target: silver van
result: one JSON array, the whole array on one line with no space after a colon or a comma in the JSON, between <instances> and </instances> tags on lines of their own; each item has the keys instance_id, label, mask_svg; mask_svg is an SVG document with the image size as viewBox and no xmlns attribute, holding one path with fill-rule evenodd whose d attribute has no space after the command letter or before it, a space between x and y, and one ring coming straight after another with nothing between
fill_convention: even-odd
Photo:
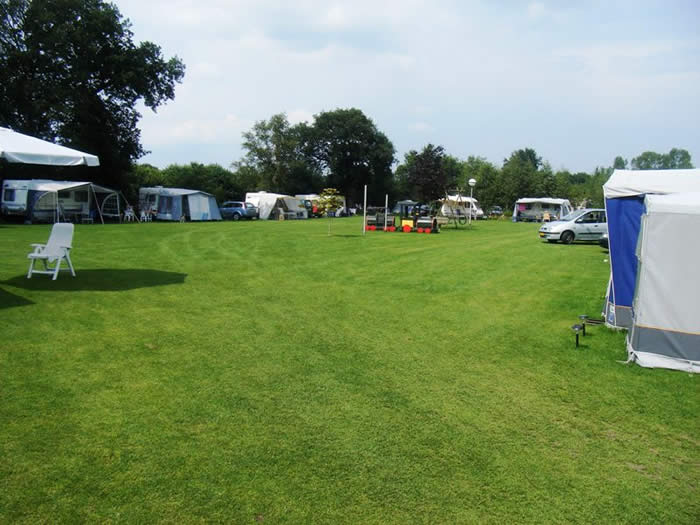
<instances>
[{"instance_id":1,"label":"silver van","mask_svg":"<svg viewBox=\"0 0 700 525\"><path fill-rule=\"evenodd\" d=\"M589 241L598 242L602 236L608 232L606 217L606 213L604 209L584 209L580 210L576 210L559 220L543 224L539 231L539 237L553 243L559 241L565 244L569 244L575 241Z\"/></svg>"}]
</instances>

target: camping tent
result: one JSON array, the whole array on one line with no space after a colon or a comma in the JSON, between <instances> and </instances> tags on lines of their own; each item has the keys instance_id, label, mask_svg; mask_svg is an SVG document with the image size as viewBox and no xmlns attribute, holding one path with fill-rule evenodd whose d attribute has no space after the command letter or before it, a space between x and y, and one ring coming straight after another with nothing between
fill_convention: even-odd
<instances>
[{"instance_id":1,"label":"camping tent","mask_svg":"<svg viewBox=\"0 0 700 525\"><path fill-rule=\"evenodd\" d=\"M646 170L642 171L622 170L615 170L603 187L608 226L611 273L607 291L604 312L606 322L610 327L629 328L632 323L632 303L634 295L637 271L637 259L635 254L640 228L641 217L644 211L644 198L646 194L665 194L681 192L700 192L700 168L686 170Z\"/></svg>"},{"instance_id":2,"label":"camping tent","mask_svg":"<svg viewBox=\"0 0 700 525\"><path fill-rule=\"evenodd\" d=\"M542 197L540 198L521 198L515 202L512 218L513 222L520 220L527 221L541 220L545 212L555 216L554 218L559 219L570 213L572 209L570 202L566 199Z\"/></svg>"},{"instance_id":3,"label":"camping tent","mask_svg":"<svg viewBox=\"0 0 700 525\"><path fill-rule=\"evenodd\" d=\"M119 193L112 189L88 182L59 181L35 179L33 180L4 180L2 186L2 194L0 198L0 209L4 215L23 215L29 221L35 220L47 222L93 220L98 218L104 223L104 217L120 218L120 206Z\"/></svg>"},{"instance_id":4,"label":"camping tent","mask_svg":"<svg viewBox=\"0 0 700 525\"><path fill-rule=\"evenodd\" d=\"M99 160L97 156L82 152L13 131L9 129L0 127L0 157L12 163L17 163L62 166L76 166L80 165L93 166L99 166Z\"/></svg>"},{"instance_id":5,"label":"camping tent","mask_svg":"<svg viewBox=\"0 0 700 525\"><path fill-rule=\"evenodd\" d=\"M700 230L700 193L679 193L670 195L647 195L644 202L646 212L642 217L637 254L639 265L633 304L633 323L628 335L627 346L630 359L646 367L660 367L700 372L700 275L696 269L700 258L700 243L695 242Z\"/></svg>"},{"instance_id":6,"label":"camping tent","mask_svg":"<svg viewBox=\"0 0 700 525\"><path fill-rule=\"evenodd\" d=\"M188 218L192 221L222 220L218 205L214 196L203 191L177 188L158 187L145 187L139 189L139 207L142 212L154 210L156 219L167 221L177 221L184 217Z\"/></svg>"},{"instance_id":7,"label":"camping tent","mask_svg":"<svg viewBox=\"0 0 700 525\"><path fill-rule=\"evenodd\" d=\"M283 218L308 218L308 213L301 199L287 195L262 191L258 192L246 193L245 201L251 203L259 209L259 219L278 219L281 212Z\"/></svg>"}]
</instances>

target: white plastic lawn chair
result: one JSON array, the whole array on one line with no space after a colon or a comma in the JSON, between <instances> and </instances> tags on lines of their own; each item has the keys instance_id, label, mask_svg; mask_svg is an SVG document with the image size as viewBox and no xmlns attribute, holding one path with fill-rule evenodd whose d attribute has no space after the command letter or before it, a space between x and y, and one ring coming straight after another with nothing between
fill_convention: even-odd
<instances>
[{"instance_id":1,"label":"white plastic lawn chair","mask_svg":"<svg viewBox=\"0 0 700 525\"><path fill-rule=\"evenodd\" d=\"M53 275L53 280L57 279L62 260L66 260L68 267L73 277L75 277L75 272L69 254L71 248L74 229L74 225L70 223L54 223L50 236L46 244L32 244L34 251L28 255L30 262L27 278L30 279L33 273ZM44 266L44 270L35 270L34 265L37 260L41 260ZM53 263L55 263L54 269L48 266Z\"/></svg>"}]
</instances>

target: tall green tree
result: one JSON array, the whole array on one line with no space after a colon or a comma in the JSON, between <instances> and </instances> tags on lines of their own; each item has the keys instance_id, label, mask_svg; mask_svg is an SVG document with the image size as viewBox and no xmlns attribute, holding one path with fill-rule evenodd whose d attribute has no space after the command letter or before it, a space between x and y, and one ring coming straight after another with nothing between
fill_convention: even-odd
<instances>
[{"instance_id":1,"label":"tall green tree","mask_svg":"<svg viewBox=\"0 0 700 525\"><path fill-rule=\"evenodd\" d=\"M496 205L506 205L502 202L501 195L500 174L498 169L484 158L471 155L462 164L463 168L461 177L458 186L465 196L469 191L468 181L473 178L477 181L474 190L474 197L478 199L482 207L488 207Z\"/></svg>"},{"instance_id":2,"label":"tall green tree","mask_svg":"<svg viewBox=\"0 0 700 525\"><path fill-rule=\"evenodd\" d=\"M686 149L672 148L666 155L651 151L646 151L631 160L631 165L633 169L639 170L662 169L689 169L694 167L692 161L690 153Z\"/></svg>"},{"instance_id":3,"label":"tall green tree","mask_svg":"<svg viewBox=\"0 0 700 525\"><path fill-rule=\"evenodd\" d=\"M391 188L393 175L391 169L394 159L394 147L391 142L361 110L354 108L323 112L315 116L313 124L302 126L307 152L316 160L326 176L326 184L339 190L349 204L362 202L364 184L368 184L368 198L370 202L383 202L384 196Z\"/></svg>"},{"instance_id":4,"label":"tall green tree","mask_svg":"<svg viewBox=\"0 0 700 525\"><path fill-rule=\"evenodd\" d=\"M620 156L616 156L613 163L613 168L616 169L627 169L628 163L628 161L622 157Z\"/></svg>"},{"instance_id":5,"label":"tall green tree","mask_svg":"<svg viewBox=\"0 0 700 525\"><path fill-rule=\"evenodd\" d=\"M424 202L430 202L444 197L448 188L448 177L445 167L445 156L444 147L427 144L421 152L411 151L405 155L406 177L408 184L415 189L415 197Z\"/></svg>"},{"instance_id":6,"label":"tall green tree","mask_svg":"<svg viewBox=\"0 0 700 525\"><path fill-rule=\"evenodd\" d=\"M504 160L501 176L502 180L501 188L502 194L502 200L507 208L511 208L516 200L523 197L527 197L540 196L539 193L544 190L540 181L540 176L538 169L541 163L541 159L533 149L528 148L514 151L509 158Z\"/></svg>"},{"instance_id":7,"label":"tall green tree","mask_svg":"<svg viewBox=\"0 0 700 525\"><path fill-rule=\"evenodd\" d=\"M3 0L0 6L0 124L48 140L53 140L100 156L101 167L90 173L94 180L121 188L132 163L144 154L137 125L141 115L135 108L140 101L152 110L175 97L174 87L184 77L184 65L178 57L164 58L159 46L151 42L134 43L129 21L123 17L115 4L99 0Z\"/></svg>"},{"instance_id":8,"label":"tall green tree","mask_svg":"<svg viewBox=\"0 0 700 525\"><path fill-rule=\"evenodd\" d=\"M243 148L247 151L242 161L233 164L236 169L245 166L253 169L258 175L258 185L262 190L292 194L314 192L320 189L323 183L319 167L311 155L307 155L304 146L307 134L303 125L291 126L285 114L281 113L256 123L250 131L243 133Z\"/></svg>"}]
</instances>

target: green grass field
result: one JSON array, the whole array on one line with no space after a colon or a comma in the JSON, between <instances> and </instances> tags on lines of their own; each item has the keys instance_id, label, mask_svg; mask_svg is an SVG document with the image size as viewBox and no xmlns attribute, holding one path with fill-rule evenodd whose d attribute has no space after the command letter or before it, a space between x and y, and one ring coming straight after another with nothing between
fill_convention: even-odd
<instances>
[{"instance_id":1,"label":"green grass field","mask_svg":"<svg viewBox=\"0 0 700 525\"><path fill-rule=\"evenodd\" d=\"M55 522L406 523L532 522L697 523L700 518L699 477L700 394L696 378L685 373L625 366L624 334L593 325L577 351L571 329L579 314L599 314L609 271L606 253L596 245L550 245L537 240L537 225L494 221L432 235L369 232L363 238L359 219L337 219L328 238L326 220L287 222L77 225L72 256L78 277L25 276L30 242L44 242L51 226L0 225L0 522Z\"/></svg>"}]
</instances>

